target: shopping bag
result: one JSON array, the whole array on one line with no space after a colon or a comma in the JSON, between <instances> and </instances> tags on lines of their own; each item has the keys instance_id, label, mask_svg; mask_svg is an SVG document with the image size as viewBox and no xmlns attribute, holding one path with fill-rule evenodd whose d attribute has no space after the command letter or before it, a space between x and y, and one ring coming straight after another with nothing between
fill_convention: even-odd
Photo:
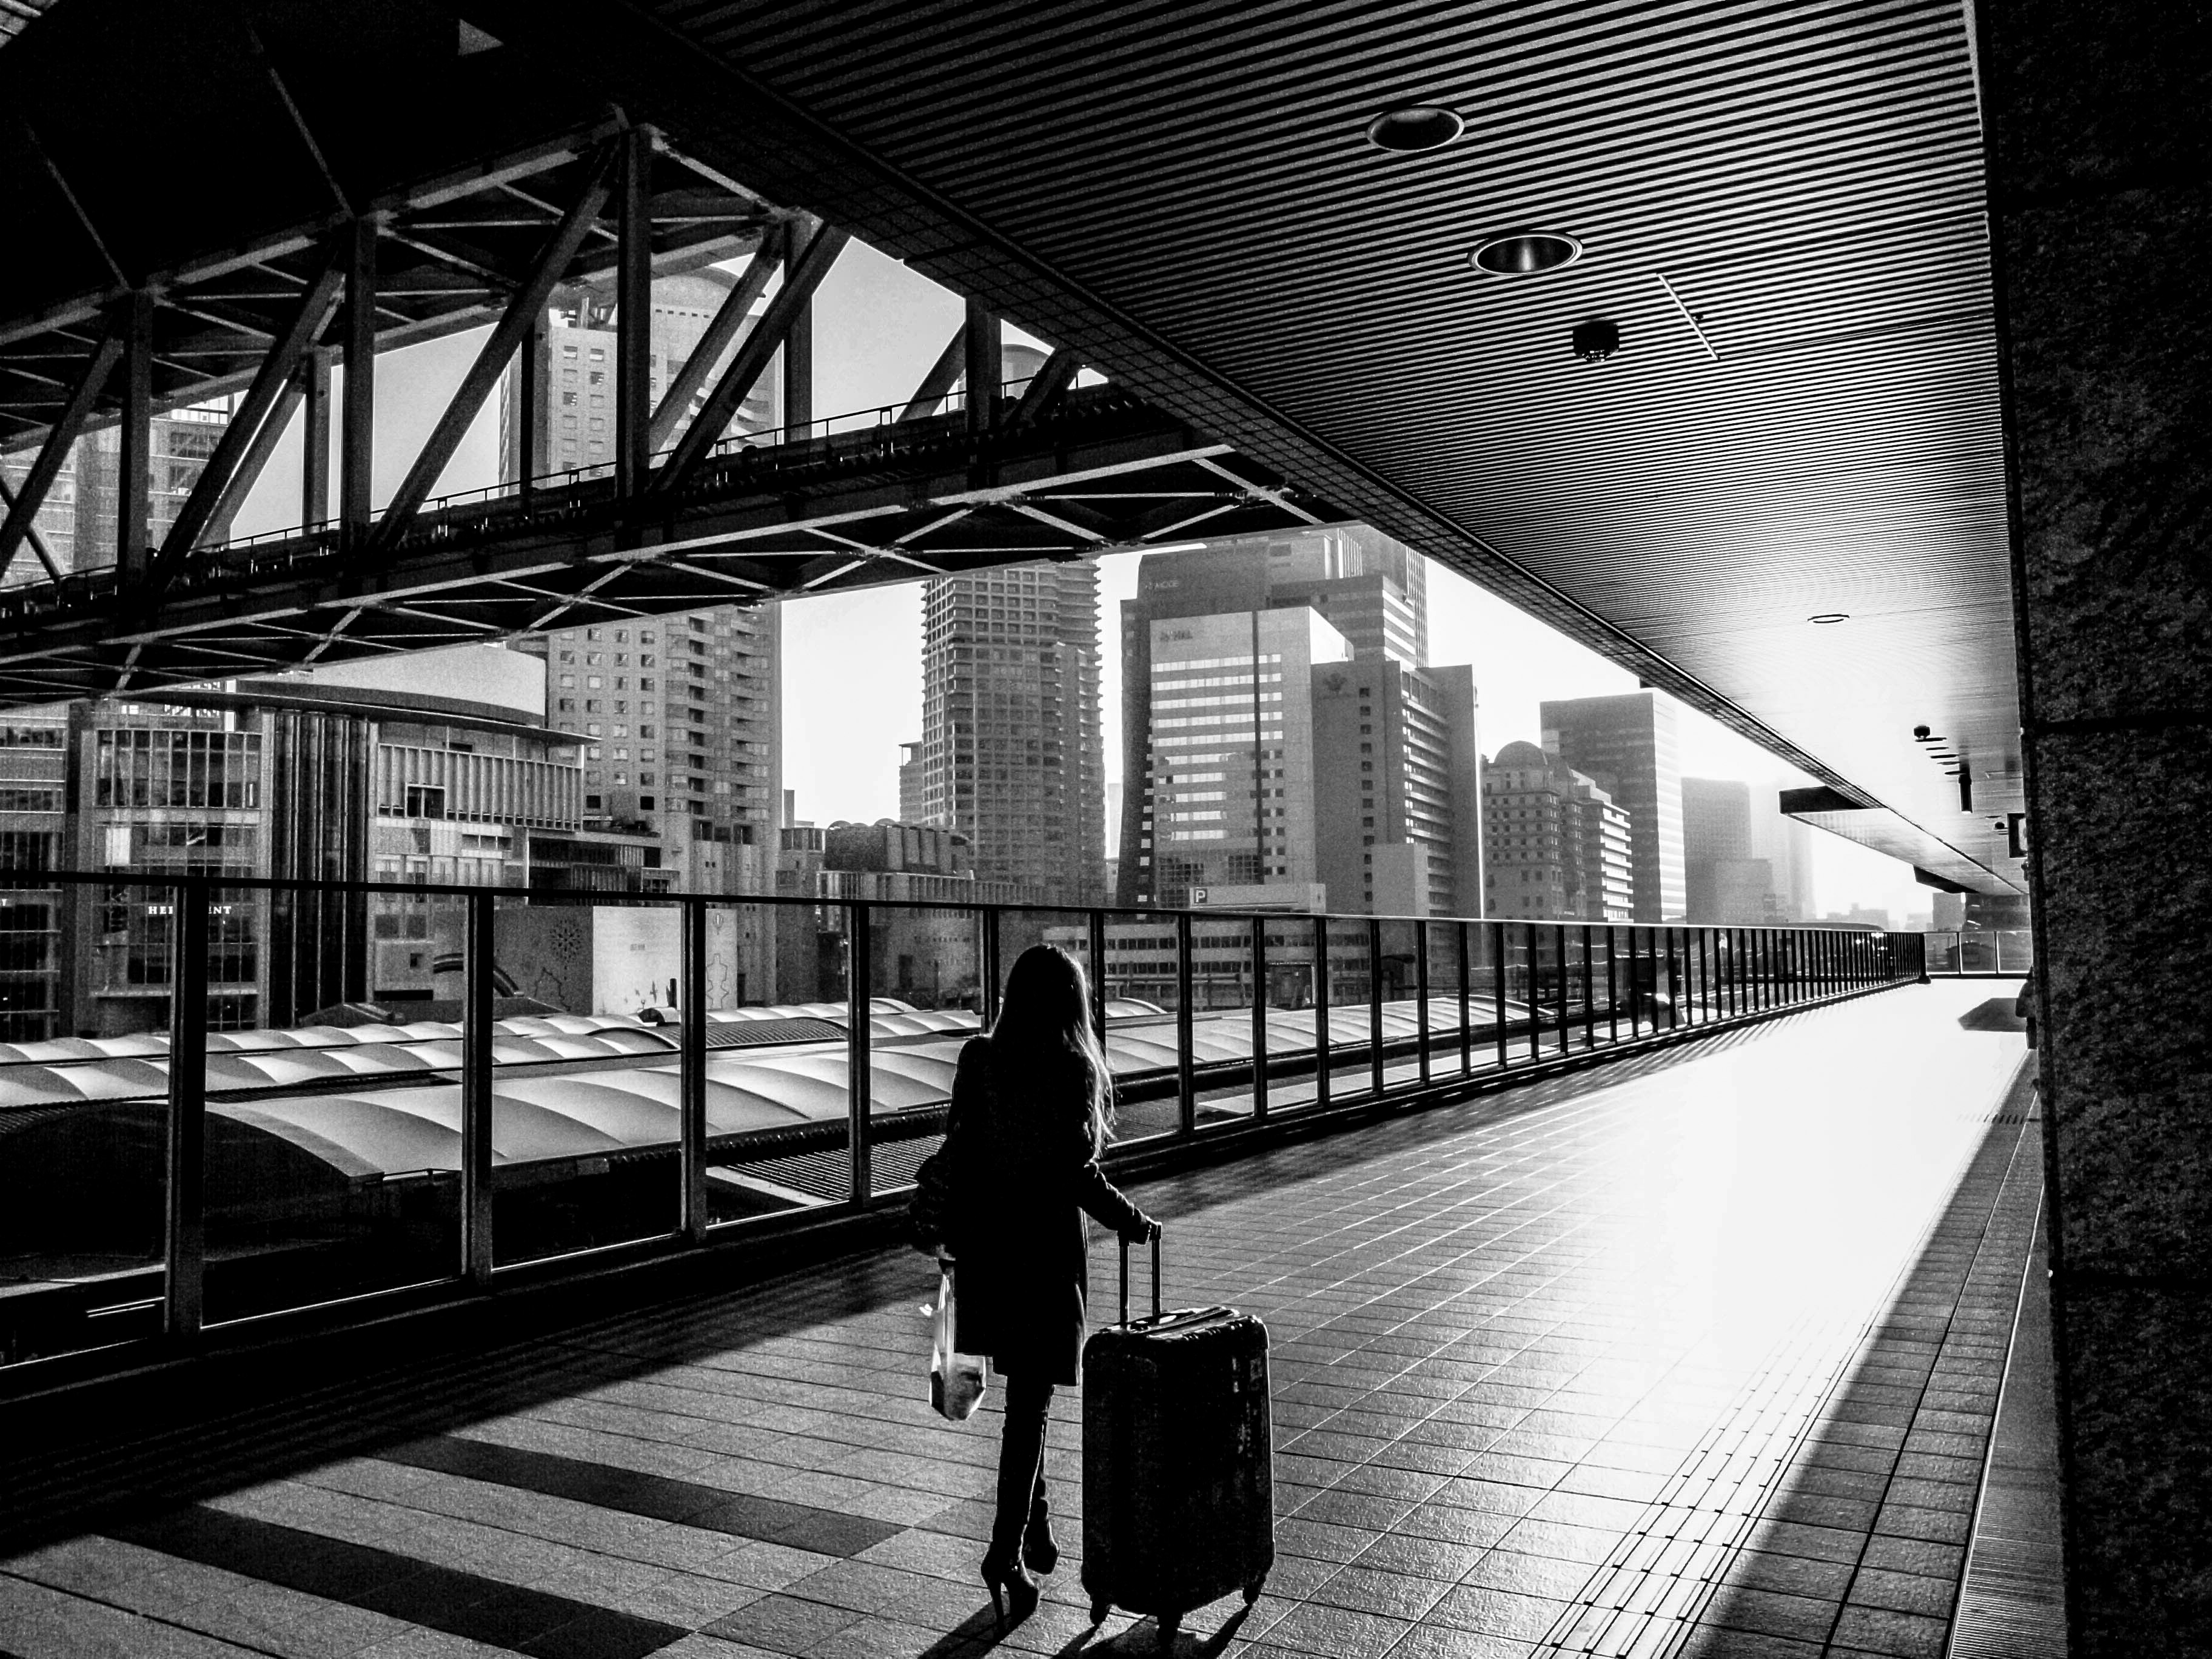
<instances>
[{"instance_id":1,"label":"shopping bag","mask_svg":"<svg viewBox=\"0 0 2212 1659\"><path fill-rule=\"evenodd\" d=\"M924 1310L934 1314L934 1332L930 1374L932 1409L953 1422L963 1422L973 1415L981 1402L986 1385L986 1358L961 1353L956 1351L955 1296L954 1273L951 1264L943 1265L935 1308Z\"/></svg>"}]
</instances>

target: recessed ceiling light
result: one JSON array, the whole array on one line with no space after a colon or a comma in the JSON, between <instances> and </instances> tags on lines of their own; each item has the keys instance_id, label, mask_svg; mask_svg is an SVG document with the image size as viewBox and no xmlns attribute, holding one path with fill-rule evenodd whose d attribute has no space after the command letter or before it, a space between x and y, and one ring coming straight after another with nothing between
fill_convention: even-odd
<instances>
[{"instance_id":1,"label":"recessed ceiling light","mask_svg":"<svg viewBox=\"0 0 2212 1659\"><path fill-rule=\"evenodd\" d=\"M1470 256L1470 264L1485 273L1506 276L1526 276L1559 269L1578 259L1583 251L1583 244L1574 237L1560 233L1537 231L1513 231L1489 237L1477 246Z\"/></svg>"},{"instance_id":2,"label":"recessed ceiling light","mask_svg":"<svg viewBox=\"0 0 2212 1659\"><path fill-rule=\"evenodd\" d=\"M1842 623L1850 619L1848 613L1834 612L1814 614L1808 618L1809 623L1819 625L1830 625Z\"/></svg>"},{"instance_id":3,"label":"recessed ceiling light","mask_svg":"<svg viewBox=\"0 0 2212 1659\"><path fill-rule=\"evenodd\" d=\"M1418 153L1442 148L1455 141L1464 131L1464 122L1455 112L1440 106L1413 106L1389 111L1376 118L1366 128L1366 139L1377 149L1397 153Z\"/></svg>"}]
</instances>

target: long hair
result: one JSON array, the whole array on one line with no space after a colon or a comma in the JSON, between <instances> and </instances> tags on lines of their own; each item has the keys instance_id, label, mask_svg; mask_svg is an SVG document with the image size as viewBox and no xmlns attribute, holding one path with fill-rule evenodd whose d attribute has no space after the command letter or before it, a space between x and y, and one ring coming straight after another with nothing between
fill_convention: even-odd
<instances>
[{"instance_id":1,"label":"long hair","mask_svg":"<svg viewBox=\"0 0 2212 1659\"><path fill-rule=\"evenodd\" d=\"M1079 1060L1086 1073L1086 1108L1093 1148L1103 1148L1113 1124L1112 1080L1105 1054L1091 1024L1089 989L1082 966L1073 957L1056 947L1039 944L1023 951L1008 975L1001 1006L992 1032L994 1047L1015 1062L1066 1055Z\"/></svg>"}]
</instances>

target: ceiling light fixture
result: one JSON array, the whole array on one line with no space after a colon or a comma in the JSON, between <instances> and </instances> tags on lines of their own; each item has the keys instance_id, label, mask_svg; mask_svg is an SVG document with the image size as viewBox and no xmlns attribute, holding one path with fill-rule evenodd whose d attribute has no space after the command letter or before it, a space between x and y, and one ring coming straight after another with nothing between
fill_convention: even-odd
<instances>
[{"instance_id":1,"label":"ceiling light fixture","mask_svg":"<svg viewBox=\"0 0 2212 1659\"><path fill-rule=\"evenodd\" d=\"M1440 106L1413 106L1389 111L1372 120L1364 131L1369 143L1377 149L1395 153L1419 153L1443 148L1457 139L1464 130L1464 122L1455 112Z\"/></svg>"},{"instance_id":2,"label":"ceiling light fixture","mask_svg":"<svg viewBox=\"0 0 2212 1659\"><path fill-rule=\"evenodd\" d=\"M1469 257L1474 268L1489 274L1505 276L1533 275L1559 269L1577 260L1584 250L1581 240L1564 234L1538 231L1515 231L1492 235L1478 245Z\"/></svg>"},{"instance_id":3,"label":"ceiling light fixture","mask_svg":"<svg viewBox=\"0 0 2212 1659\"><path fill-rule=\"evenodd\" d=\"M1850 620L1849 613L1835 612L1825 612L1811 616L1808 621L1817 625L1832 625Z\"/></svg>"}]
</instances>

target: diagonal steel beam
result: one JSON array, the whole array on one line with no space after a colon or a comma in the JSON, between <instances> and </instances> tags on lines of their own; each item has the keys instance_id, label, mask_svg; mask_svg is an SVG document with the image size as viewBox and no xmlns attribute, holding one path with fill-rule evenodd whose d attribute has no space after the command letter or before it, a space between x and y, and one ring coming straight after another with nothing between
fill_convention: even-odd
<instances>
[{"instance_id":1,"label":"diagonal steel beam","mask_svg":"<svg viewBox=\"0 0 2212 1659\"><path fill-rule=\"evenodd\" d=\"M945 398L960 378L965 364L965 325L956 329L951 340L922 380L897 418L902 422L925 418Z\"/></svg>"},{"instance_id":2,"label":"diagonal steel beam","mask_svg":"<svg viewBox=\"0 0 2212 1659\"><path fill-rule=\"evenodd\" d=\"M94 348L82 374L24 479L0 529L0 570L5 570L27 532L52 483L124 349L123 334L112 328Z\"/></svg>"},{"instance_id":3,"label":"diagonal steel beam","mask_svg":"<svg viewBox=\"0 0 2212 1659\"><path fill-rule=\"evenodd\" d=\"M306 388L297 375L286 385L277 402L255 433L252 442L228 480L199 540L204 544L220 544L231 539L235 518L261 477L278 442L289 430L295 413L306 399ZM327 447L325 426L325 444L320 453L325 476L323 487L327 494ZM316 453L303 443L303 477L311 464L308 458ZM303 529L313 529L325 514L303 519Z\"/></svg>"},{"instance_id":4,"label":"diagonal steel beam","mask_svg":"<svg viewBox=\"0 0 2212 1659\"><path fill-rule=\"evenodd\" d=\"M183 553L196 545L228 493L241 461L250 452L291 380L301 356L319 337L335 307L345 277L334 245L265 357L166 538L149 578L157 587L171 578Z\"/></svg>"},{"instance_id":5,"label":"diagonal steel beam","mask_svg":"<svg viewBox=\"0 0 2212 1659\"><path fill-rule=\"evenodd\" d=\"M691 399L705 384L780 265L774 231L763 235L760 246L716 313L678 374L671 377L651 423L651 445L656 453L670 441L688 410Z\"/></svg>"},{"instance_id":6,"label":"diagonal steel beam","mask_svg":"<svg viewBox=\"0 0 2212 1659\"><path fill-rule=\"evenodd\" d=\"M1065 348L1054 349L1031 379L1007 423L1009 429L1018 428L1038 420L1061 397L1082 367L1077 355Z\"/></svg>"},{"instance_id":7,"label":"diagonal steel beam","mask_svg":"<svg viewBox=\"0 0 2212 1659\"><path fill-rule=\"evenodd\" d=\"M810 300L850 238L848 232L826 225L818 229L755 328L740 344L701 411L652 481L652 493L666 495L679 488L719 438L793 326L805 313Z\"/></svg>"},{"instance_id":8,"label":"diagonal steel beam","mask_svg":"<svg viewBox=\"0 0 2212 1659\"><path fill-rule=\"evenodd\" d=\"M611 192L616 149L605 146L592 167L584 190L556 228L526 283L517 291L390 502L370 544L376 551L389 550L405 533L485 401L591 231Z\"/></svg>"},{"instance_id":9,"label":"diagonal steel beam","mask_svg":"<svg viewBox=\"0 0 2212 1659\"><path fill-rule=\"evenodd\" d=\"M33 522L26 526L25 536L35 556L46 570L50 580L58 582L61 580L61 573L43 537ZM0 508L13 509L16 498L15 493L9 488L4 477L0 477ZM0 574L4 574L5 565L0 565Z\"/></svg>"}]
</instances>

